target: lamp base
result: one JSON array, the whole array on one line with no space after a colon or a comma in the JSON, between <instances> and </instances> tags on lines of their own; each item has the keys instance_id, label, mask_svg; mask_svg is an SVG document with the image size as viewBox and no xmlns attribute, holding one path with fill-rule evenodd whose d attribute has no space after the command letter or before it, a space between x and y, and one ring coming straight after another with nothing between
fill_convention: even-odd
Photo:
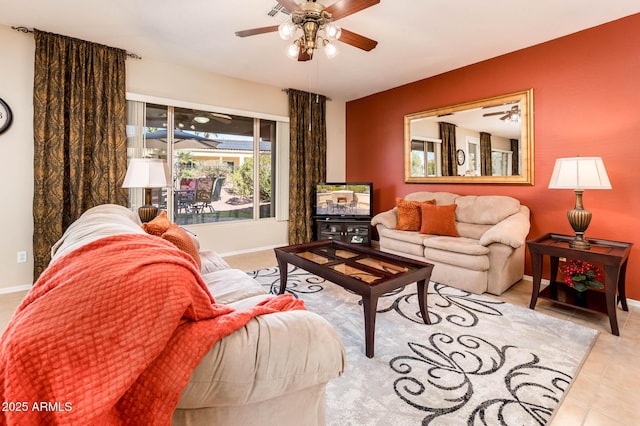
<instances>
[{"instance_id":1,"label":"lamp base","mask_svg":"<svg viewBox=\"0 0 640 426\"><path fill-rule=\"evenodd\" d=\"M149 222L155 218L157 216L158 212L158 207L148 204L139 207L138 212L140 218L143 223L145 223Z\"/></svg>"},{"instance_id":2,"label":"lamp base","mask_svg":"<svg viewBox=\"0 0 640 426\"><path fill-rule=\"evenodd\" d=\"M575 208L567 212L567 215L569 222L575 233L575 238L568 244L572 248L587 250L591 247L590 243L584 239L584 234L591 220L592 213L583 208L582 199L583 190L575 190L576 200Z\"/></svg>"},{"instance_id":3,"label":"lamp base","mask_svg":"<svg viewBox=\"0 0 640 426\"><path fill-rule=\"evenodd\" d=\"M584 234L580 234L576 233L576 235L574 239L569 242L569 246L572 248L584 250L589 250L591 247L590 243L584 239Z\"/></svg>"}]
</instances>

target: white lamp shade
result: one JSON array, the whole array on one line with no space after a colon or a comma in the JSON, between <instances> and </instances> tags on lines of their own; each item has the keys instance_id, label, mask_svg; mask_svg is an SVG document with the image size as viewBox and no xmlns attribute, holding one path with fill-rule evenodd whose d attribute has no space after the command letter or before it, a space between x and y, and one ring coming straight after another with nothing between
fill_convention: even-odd
<instances>
[{"instance_id":1,"label":"white lamp shade","mask_svg":"<svg viewBox=\"0 0 640 426\"><path fill-rule=\"evenodd\" d=\"M161 159L137 158L130 159L130 162L123 183L123 188L158 188L170 186L170 174L166 162Z\"/></svg>"},{"instance_id":2,"label":"white lamp shade","mask_svg":"<svg viewBox=\"0 0 640 426\"><path fill-rule=\"evenodd\" d=\"M280 24L278 28L278 30L280 37L284 40L290 40L296 30L296 26L291 22L285 22L281 24Z\"/></svg>"},{"instance_id":3,"label":"white lamp shade","mask_svg":"<svg viewBox=\"0 0 640 426\"><path fill-rule=\"evenodd\" d=\"M572 158L560 158L556 160L552 176L548 188L553 189L611 189L612 187L602 160L600 157L576 157Z\"/></svg>"}]
</instances>

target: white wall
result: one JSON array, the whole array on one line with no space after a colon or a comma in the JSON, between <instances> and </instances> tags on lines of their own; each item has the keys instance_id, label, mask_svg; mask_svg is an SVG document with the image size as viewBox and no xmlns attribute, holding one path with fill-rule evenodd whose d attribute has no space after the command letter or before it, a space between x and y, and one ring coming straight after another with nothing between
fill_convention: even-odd
<instances>
[{"instance_id":1,"label":"white wall","mask_svg":"<svg viewBox=\"0 0 640 426\"><path fill-rule=\"evenodd\" d=\"M32 220L33 178L33 77L34 43L32 36L17 32L9 27L0 25L0 64L2 71L0 82L0 97L12 108L13 122L10 128L0 136L0 147L2 165L0 169L0 198L2 205L0 212L0 221L3 225L2 237L0 241L0 290L32 284L33 275L32 242L33 227ZM16 255L17 251L28 251L28 263L16 263Z\"/></svg>"},{"instance_id":2,"label":"white wall","mask_svg":"<svg viewBox=\"0 0 640 426\"><path fill-rule=\"evenodd\" d=\"M3 162L0 172L2 208L0 212L0 219L5 228L0 246L0 293L14 290L32 284L32 251L33 149L33 75L34 43L32 35L20 33L0 24L0 64L3 70L0 80L0 97L12 106L14 122L11 128L0 136ZM287 96L281 88L252 83L184 67L177 64L165 63L145 58L141 60L127 59L127 91L132 93L275 115L288 116ZM286 244L287 222L268 220L255 222L242 222L226 224L199 225L192 228L199 235L203 248L225 253L233 253ZM345 102L337 100L327 102L328 180L343 180L345 175ZM16 264L16 253L22 250L28 251L28 263Z\"/></svg>"}]
</instances>

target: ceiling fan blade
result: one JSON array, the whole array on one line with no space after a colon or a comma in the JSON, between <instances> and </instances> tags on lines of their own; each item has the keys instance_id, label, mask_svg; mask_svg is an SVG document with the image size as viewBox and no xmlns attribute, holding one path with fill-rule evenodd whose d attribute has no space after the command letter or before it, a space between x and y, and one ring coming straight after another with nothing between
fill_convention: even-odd
<instances>
[{"instance_id":1,"label":"ceiling fan blade","mask_svg":"<svg viewBox=\"0 0 640 426\"><path fill-rule=\"evenodd\" d=\"M265 33L274 32L278 31L278 25L274 25L276 26L271 26L251 29L247 30L239 31L235 32L236 36L240 37L244 37L256 35Z\"/></svg>"},{"instance_id":2,"label":"ceiling fan blade","mask_svg":"<svg viewBox=\"0 0 640 426\"><path fill-rule=\"evenodd\" d=\"M510 112L508 111L502 111L498 112L488 113L483 114L483 117L493 116L498 115L502 115L507 114Z\"/></svg>"},{"instance_id":3,"label":"ceiling fan blade","mask_svg":"<svg viewBox=\"0 0 640 426\"><path fill-rule=\"evenodd\" d=\"M341 0L325 8L325 12L326 11L332 14L333 20L337 20L360 11L380 3L380 0Z\"/></svg>"},{"instance_id":4,"label":"ceiling fan blade","mask_svg":"<svg viewBox=\"0 0 640 426\"><path fill-rule=\"evenodd\" d=\"M277 0L277 2L287 9L289 12L298 11L302 10L300 6L293 0Z\"/></svg>"},{"instance_id":5,"label":"ceiling fan blade","mask_svg":"<svg viewBox=\"0 0 640 426\"><path fill-rule=\"evenodd\" d=\"M300 49L299 52L298 57L298 61L305 62L303 61L308 61L312 59L312 58L311 54L310 56L306 49Z\"/></svg>"},{"instance_id":6,"label":"ceiling fan blade","mask_svg":"<svg viewBox=\"0 0 640 426\"><path fill-rule=\"evenodd\" d=\"M231 121L232 119L232 117L226 114L219 113L213 112L209 112L209 113L212 117L217 118L224 120Z\"/></svg>"},{"instance_id":7,"label":"ceiling fan blade","mask_svg":"<svg viewBox=\"0 0 640 426\"><path fill-rule=\"evenodd\" d=\"M342 28L341 36L338 40L344 43L348 44L366 51L370 51L377 46L378 42L374 40L370 39L366 37Z\"/></svg>"}]
</instances>

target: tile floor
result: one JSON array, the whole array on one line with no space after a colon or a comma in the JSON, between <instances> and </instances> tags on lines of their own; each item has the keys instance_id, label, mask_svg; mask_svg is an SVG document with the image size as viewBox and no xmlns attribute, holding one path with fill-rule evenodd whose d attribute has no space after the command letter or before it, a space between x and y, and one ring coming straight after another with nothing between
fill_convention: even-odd
<instances>
[{"instance_id":1,"label":"tile floor","mask_svg":"<svg viewBox=\"0 0 640 426\"><path fill-rule=\"evenodd\" d=\"M640 302L630 301L628 313L618 309L618 320L621 337L611 335L607 316L563 307L544 300L539 300L535 309L543 313L597 329L600 333L596 342L569 392L552 422L552 426L571 426L575 425L594 426L630 426L640 424L640 405L637 400L640 389L640 363L636 363L640 354ZM272 250L226 257L225 259L232 267L247 271L277 265ZM525 279L515 285L500 297L500 299L519 306L528 307L531 293L531 282ZM20 292L0 296L0 330L4 329L26 292Z\"/></svg>"}]
</instances>

